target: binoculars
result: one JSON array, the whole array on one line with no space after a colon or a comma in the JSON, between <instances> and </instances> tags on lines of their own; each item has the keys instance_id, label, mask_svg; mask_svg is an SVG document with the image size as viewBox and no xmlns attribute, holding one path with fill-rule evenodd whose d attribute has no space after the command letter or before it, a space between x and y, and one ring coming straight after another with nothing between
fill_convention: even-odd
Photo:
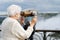
<instances>
[{"instance_id":1,"label":"binoculars","mask_svg":"<svg viewBox=\"0 0 60 40\"><path fill-rule=\"evenodd\" d=\"M20 15L26 17L32 16L36 16L38 14L36 13L38 12L29 10L27 11L21 11Z\"/></svg>"}]
</instances>

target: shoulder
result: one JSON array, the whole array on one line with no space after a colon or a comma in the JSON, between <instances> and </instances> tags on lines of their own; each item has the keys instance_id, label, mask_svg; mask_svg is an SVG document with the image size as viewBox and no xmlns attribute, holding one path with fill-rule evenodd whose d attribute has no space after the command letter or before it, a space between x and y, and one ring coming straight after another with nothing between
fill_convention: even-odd
<instances>
[{"instance_id":1,"label":"shoulder","mask_svg":"<svg viewBox=\"0 0 60 40\"><path fill-rule=\"evenodd\" d=\"M2 23L17 23L18 21L12 18L8 17L4 19Z\"/></svg>"}]
</instances>

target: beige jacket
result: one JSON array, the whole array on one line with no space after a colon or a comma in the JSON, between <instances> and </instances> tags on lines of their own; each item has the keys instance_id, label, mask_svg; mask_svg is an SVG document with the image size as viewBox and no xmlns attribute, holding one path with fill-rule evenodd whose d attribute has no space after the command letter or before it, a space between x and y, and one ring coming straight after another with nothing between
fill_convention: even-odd
<instances>
[{"instance_id":1,"label":"beige jacket","mask_svg":"<svg viewBox=\"0 0 60 40\"><path fill-rule=\"evenodd\" d=\"M28 38L29 38L29 37L33 31L33 28L31 27L27 27L29 28L25 31L21 25L20 25L18 21L12 18L9 17L5 19L2 24L2 27L3 31L2 29L3 35L3 40L24 40Z\"/></svg>"}]
</instances>

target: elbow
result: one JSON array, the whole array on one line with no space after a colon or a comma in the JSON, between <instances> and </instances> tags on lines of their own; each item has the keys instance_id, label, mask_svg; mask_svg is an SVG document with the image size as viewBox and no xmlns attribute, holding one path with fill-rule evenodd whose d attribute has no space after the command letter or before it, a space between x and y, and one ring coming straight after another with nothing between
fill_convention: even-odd
<instances>
[{"instance_id":1,"label":"elbow","mask_svg":"<svg viewBox=\"0 0 60 40\"><path fill-rule=\"evenodd\" d=\"M30 37L28 34L26 37L26 39Z\"/></svg>"},{"instance_id":2,"label":"elbow","mask_svg":"<svg viewBox=\"0 0 60 40\"><path fill-rule=\"evenodd\" d=\"M31 36L28 34L24 34L26 35L23 35L21 36L25 39L27 39Z\"/></svg>"},{"instance_id":3,"label":"elbow","mask_svg":"<svg viewBox=\"0 0 60 40\"><path fill-rule=\"evenodd\" d=\"M29 38L31 34L26 34L26 38Z\"/></svg>"}]
</instances>

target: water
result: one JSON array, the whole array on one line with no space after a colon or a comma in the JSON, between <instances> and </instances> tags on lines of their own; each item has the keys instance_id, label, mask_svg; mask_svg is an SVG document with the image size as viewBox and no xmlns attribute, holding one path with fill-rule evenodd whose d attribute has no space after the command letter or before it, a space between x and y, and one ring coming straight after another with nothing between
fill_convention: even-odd
<instances>
[{"instance_id":1,"label":"water","mask_svg":"<svg viewBox=\"0 0 60 40\"><path fill-rule=\"evenodd\" d=\"M45 20L38 20L37 24L36 25L36 29L48 29L53 30L57 29L55 30L60 29L60 14L57 15Z\"/></svg>"}]
</instances>

